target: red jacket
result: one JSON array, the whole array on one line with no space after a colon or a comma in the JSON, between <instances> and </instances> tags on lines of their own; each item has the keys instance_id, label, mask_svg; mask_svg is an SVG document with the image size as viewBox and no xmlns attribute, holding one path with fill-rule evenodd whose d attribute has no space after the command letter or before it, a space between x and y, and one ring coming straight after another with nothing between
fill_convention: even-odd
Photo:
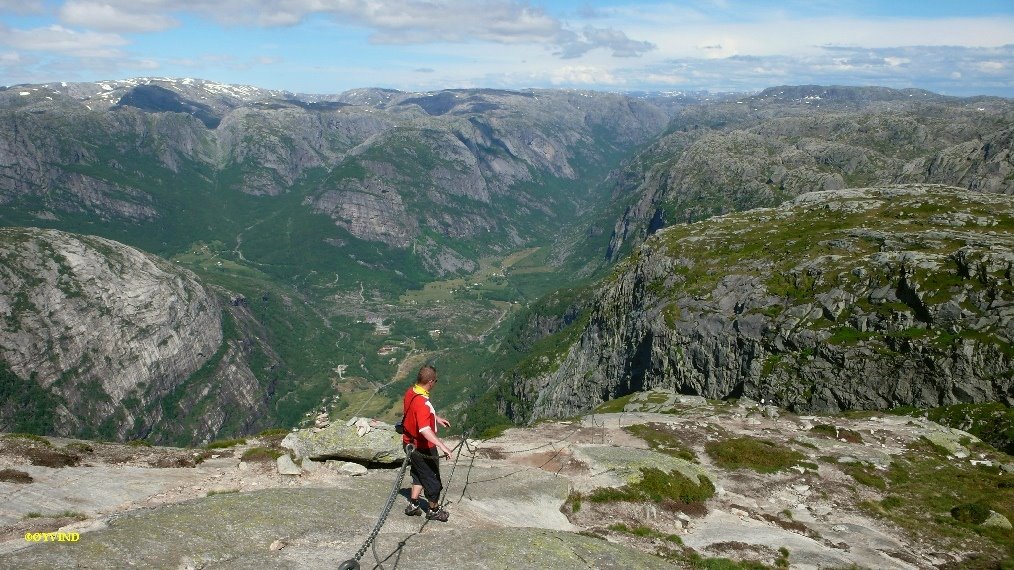
<instances>
[{"instance_id":1,"label":"red jacket","mask_svg":"<svg viewBox=\"0 0 1014 570\"><path fill-rule=\"evenodd\" d=\"M436 435L437 427L435 410L429 400L428 393L414 385L407 389L403 399L404 423L403 444L411 443L418 449L428 449L436 447L422 436L422 432L430 428Z\"/></svg>"}]
</instances>

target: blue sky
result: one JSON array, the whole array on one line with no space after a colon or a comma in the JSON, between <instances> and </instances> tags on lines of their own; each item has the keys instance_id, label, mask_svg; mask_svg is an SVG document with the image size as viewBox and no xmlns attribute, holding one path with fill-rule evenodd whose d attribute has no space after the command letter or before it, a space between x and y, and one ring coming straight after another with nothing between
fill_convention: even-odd
<instances>
[{"instance_id":1,"label":"blue sky","mask_svg":"<svg viewBox=\"0 0 1014 570\"><path fill-rule=\"evenodd\" d=\"M89 81L143 76L190 77L306 93L334 93L357 87L378 86L410 91L460 87L570 87L617 91L749 91L782 84L833 84L917 87L954 95L992 94L1014 97L1014 0L758 1L730 0L657 2L650 0L629 1L571 0L556 2L495 0L0 0L0 85L61 81Z\"/></svg>"}]
</instances>

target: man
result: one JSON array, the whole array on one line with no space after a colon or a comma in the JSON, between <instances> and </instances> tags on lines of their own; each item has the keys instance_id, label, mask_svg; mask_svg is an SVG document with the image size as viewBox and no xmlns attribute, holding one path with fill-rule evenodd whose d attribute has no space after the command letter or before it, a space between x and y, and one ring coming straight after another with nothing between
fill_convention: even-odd
<instances>
[{"instance_id":1,"label":"man","mask_svg":"<svg viewBox=\"0 0 1014 570\"><path fill-rule=\"evenodd\" d=\"M405 514L411 516L421 515L423 511L419 504L419 498L424 489L429 508L426 515L427 519L446 522L450 514L438 504L442 487L439 472L439 455L449 459L452 451L437 435L437 426L450 427L450 423L444 418L437 415L429 397L431 392L437 381L436 369L430 365L424 365L418 372L416 383L406 391L403 401L404 419L403 445L413 444L415 449L410 458L412 483L410 504L405 510Z\"/></svg>"}]
</instances>

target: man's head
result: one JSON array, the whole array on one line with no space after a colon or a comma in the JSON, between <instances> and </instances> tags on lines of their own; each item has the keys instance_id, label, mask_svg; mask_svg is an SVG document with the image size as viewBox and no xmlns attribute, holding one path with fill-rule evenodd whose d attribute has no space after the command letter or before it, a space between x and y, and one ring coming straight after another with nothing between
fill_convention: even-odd
<instances>
[{"instance_id":1,"label":"man's head","mask_svg":"<svg viewBox=\"0 0 1014 570\"><path fill-rule=\"evenodd\" d=\"M432 365L427 364L420 368L417 377L417 384L428 390L435 384L437 379L436 370Z\"/></svg>"}]
</instances>

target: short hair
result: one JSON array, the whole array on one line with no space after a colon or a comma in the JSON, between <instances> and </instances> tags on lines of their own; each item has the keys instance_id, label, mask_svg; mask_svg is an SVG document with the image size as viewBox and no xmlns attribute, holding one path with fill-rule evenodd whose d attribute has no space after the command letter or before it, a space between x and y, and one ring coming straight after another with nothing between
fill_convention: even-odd
<instances>
[{"instance_id":1,"label":"short hair","mask_svg":"<svg viewBox=\"0 0 1014 570\"><path fill-rule=\"evenodd\" d=\"M435 381L437 376L435 367L428 364L421 367L418 373L416 383L421 385L430 381Z\"/></svg>"}]
</instances>

